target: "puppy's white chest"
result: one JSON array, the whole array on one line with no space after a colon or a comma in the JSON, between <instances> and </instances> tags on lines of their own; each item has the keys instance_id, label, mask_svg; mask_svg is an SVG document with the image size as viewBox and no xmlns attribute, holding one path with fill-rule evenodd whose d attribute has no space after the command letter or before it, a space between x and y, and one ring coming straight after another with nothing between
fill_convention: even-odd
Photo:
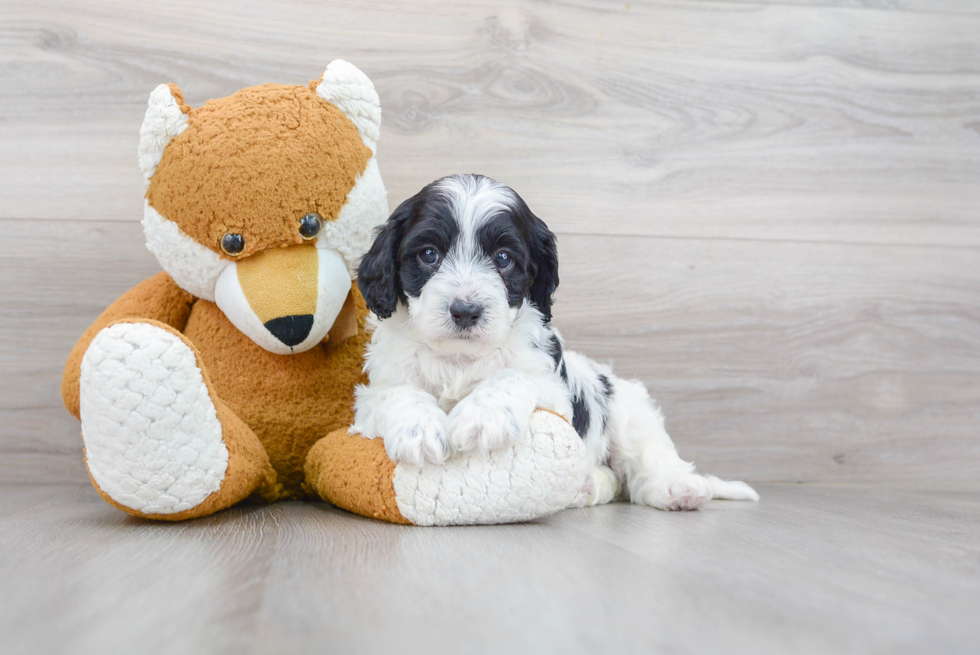
<instances>
[{"instance_id":1,"label":"puppy's white chest","mask_svg":"<svg viewBox=\"0 0 980 655\"><path fill-rule=\"evenodd\" d=\"M435 394L440 408L448 414L461 400L470 395L480 380L464 376L463 379L444 380Z\"/></svg>"},{"instance_id":2,"label":"puppy's white chest","mask_svg":"<svg viewBox=\"0 0 980 655\"><path fill-rule=\"evenodd\" d=\"M474 361L462 361L454 359L440 359L424 363L422 367L428 390L436 399L441 409L448 413L462 400L471 394L479 383L500 369L499 363L494 367L496 357L478 359Z\"/></svg>"},{"instance_id":3,"label":"puppy's white chest","mask_svg":"<svg viewBox=\"0 0 980 655\"><path fill-rule=\"evenodd\" d=\"M459 396L455 394L442 394L437 398L438 405L446 414L450 413L464 396Z\"/></svg>"}]
</instances>

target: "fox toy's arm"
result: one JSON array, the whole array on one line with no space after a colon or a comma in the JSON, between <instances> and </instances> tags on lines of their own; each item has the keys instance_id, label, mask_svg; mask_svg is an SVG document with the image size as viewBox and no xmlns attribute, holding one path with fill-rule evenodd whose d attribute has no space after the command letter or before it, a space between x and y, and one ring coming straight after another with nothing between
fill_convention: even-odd
<instances>
[{"instance_id":1,"label":"fox toy's arm","mask_svg":"<svg viewBox=\"0 0 980 655\"><path fill-rule=\"evenodd\" d=\"M75 417L79 418L79 385L81 361L92 340L101 329L120 319L144 319L160 322L180 331L184 329L192 306L196 298L178 287L168 274L162 272L141 283L124 294L109 306L85 332L75 345L67 361L62 383L62 393L65 406Z\"/></svg>"}]
</instances>

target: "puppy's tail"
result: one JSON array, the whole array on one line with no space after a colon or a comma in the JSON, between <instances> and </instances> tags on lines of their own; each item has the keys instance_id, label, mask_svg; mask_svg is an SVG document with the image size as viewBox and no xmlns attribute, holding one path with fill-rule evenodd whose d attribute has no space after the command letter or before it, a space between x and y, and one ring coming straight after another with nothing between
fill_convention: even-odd
<instances>
[{"instance_id":1,"label":"puppy's tail","mask_svg":"<svg viewBox=\"0 0 980 655\"><path fill-rule=\"evenodd\" d=\"M757 502L759 501L759 494L746 483L739 481L725 481L711 475L706 475L705 478L710 485L713 499L732 500L747 500Z\"/></svg>"}]
</instances>

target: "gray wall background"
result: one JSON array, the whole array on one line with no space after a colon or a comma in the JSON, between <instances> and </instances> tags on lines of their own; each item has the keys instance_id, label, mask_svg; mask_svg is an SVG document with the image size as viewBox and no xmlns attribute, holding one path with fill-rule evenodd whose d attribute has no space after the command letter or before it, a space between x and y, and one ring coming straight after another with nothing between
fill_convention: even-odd
<instances>
[{"instance_id":1,"label":"gray wall background","mask_svg":"<svg viewBox=\"0 0 980 655\"><path fill-rule=\"evenodd\" d=\"M778 2L370 2L172 2L5 0L0 9L0 482L86 482L77 422L62 408L59 387L63 362L77 337L112 299L158 270L140 230L143 186L134 155L147 95L160 82L176 82L192 105L263 82L306 83L333 58L347 58L374 78L385 117L378 154L392 206L437 176L478 171L512 185L559 235L562 269L555 319L571 347L613 364L621 375L643 379L662 404L681 453L712 473L753 481L852 482L953 487L977 486L980 457L980 3L954 0L785 0Z\"/></svg>"}]
</instances>

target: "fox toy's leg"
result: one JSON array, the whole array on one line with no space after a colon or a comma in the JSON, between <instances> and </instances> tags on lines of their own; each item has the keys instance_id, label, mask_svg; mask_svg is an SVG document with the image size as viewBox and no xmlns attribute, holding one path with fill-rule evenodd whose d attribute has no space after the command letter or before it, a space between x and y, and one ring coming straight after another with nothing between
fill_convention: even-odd
<instances>
[{"instance_id":1,"label":"fox toy's leg","mask_svg":"<svg viewBox=\"0 0 980 655\"><path fill-rule=\"evenodd\" d=\"M345 427L332 432L318 441L307 455L305 466L306 484L310 493L347 510L366 516L395 523L411 523L399 510L394 482L396 465L388 458L382 439L368 439L350 435Z\"/></svg>"},{"instance_id":2,"label":"fox toy's leg","mask_svg":"<svg viewBox=\"0 0 980 655\"><path fill-rule=\"evenodd\" d=\"M366 439L345 429L335 430L318 441L308 453L305 467L306 483L310 493L354 513L397 523L411 523L419 526L493 524L532 520L563 510L578 497L591 467L585 446L573 427L563 418L546 410L537 410L530 417L527 429L514 445L488 456L480 453L462 453L443 464L428 463L420 467L402 462L397 464L388 459L382 439Z\"/></svg>"},{"instance_id":3,"label":"fox toy's leg","mask_svg":"<svg viewBox=\"0 0 980 655\"><path fill-rule=\"evenodd\" d=\"M110 504L133 515L162 520L177 520L206 515L227 507L255 493L275 497L275 475L265 451L254 432L217 398L193 348L174 328L154 321L121 321L106 326L93 338L82 359L79 385L82 432L88 469L96 489Z\"/></svg>"}]
</instances>

